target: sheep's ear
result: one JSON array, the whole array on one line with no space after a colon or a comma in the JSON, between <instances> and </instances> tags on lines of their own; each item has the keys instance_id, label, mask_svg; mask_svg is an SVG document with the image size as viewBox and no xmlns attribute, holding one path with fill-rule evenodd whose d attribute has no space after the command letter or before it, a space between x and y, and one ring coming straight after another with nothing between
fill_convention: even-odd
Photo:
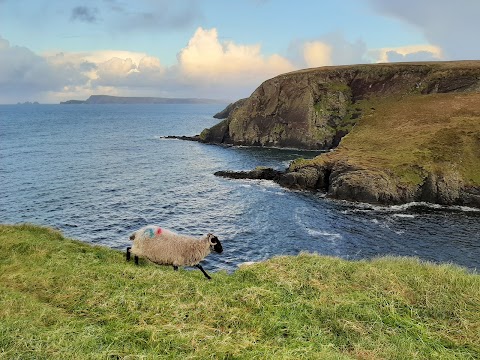
<instances>
[{"instance_id":1,"label":"sheep's ear","mask_svg":"<svg viewBox=\"0 0 480 360\"><path fill-rule=\"evenodd\" d=\"M207 235L209 236L209 239L212 244L217 244L219 242L217 237L215 235L211 234Z\"/></svg>"}]
</instances>

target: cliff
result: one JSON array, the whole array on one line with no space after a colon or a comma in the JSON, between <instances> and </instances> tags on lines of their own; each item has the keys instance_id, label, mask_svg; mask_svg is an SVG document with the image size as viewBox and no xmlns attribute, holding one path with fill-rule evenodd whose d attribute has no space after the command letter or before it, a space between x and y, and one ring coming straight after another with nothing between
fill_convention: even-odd
<instances>
[{"instance_id":1,"label":"cliff","mask_svg":"<svg viewBox=\"0 0 480 360\"><path fill-rule=\"evenodd\" d=\"M480 207L480 93L454 93L452 94L434 94L420 97L410 96L401 100L385 99L374 102L373 108L368 111L334 151L319 156L312 160L298 160L292 163L287 171L279 182L284 186L302 189L321 189L333 198L373 203L394 204L416 201L423 201L448 205L464 205Z\"/></svg>"},{"instance_id":2,"label":"cliff","mask_svg":"<svg viewBox=\"0 0 480 360\"><path fill-rule=\"evenodd\" d=\"M343 136L347 134L362 116L365 106L358 106L360 101L379 97L398 97L436 93L480 91L480 60L458 62L379 64L330 67L303 70L281 75L266 81L255 90L250 97L232 111L226 120L209 129L205 129L200 136L203 142L241 145L292 147L311 149L330 149L336 147Z\"/></svg>"},{"instance_id":3,"label":"cliff","mask_svg":"<svg viewBox=\"0 0 480 360\"><path fill-rule=\"evenodd\" d=\"M245 99L241 99L233 103L231 103L223 110L215 114L213 117L217 119L224 119L228 118L228 117L232 111L243 105L247 98L243 98Z\"/></svg>"},{"instance_id":4,"label":"cliff","mask_svg":"<svg viewBox=\"0 0 480 360\"><path fill-rule=\"evenodd\" d=\"M228 119L210 129L204 130L200 136L202 141L248 145L296 147L312 149L336 149L311 160L298 160L291 164L288 170L276 179L280 184L291 188L321 190L334 198L374 203L395 204L413 201L428 201L433 203L466 205L480 207L480 61L363 65L310 69L282 75L265 82L239 107L232 111Z\"/></svg>"}]
</instances>

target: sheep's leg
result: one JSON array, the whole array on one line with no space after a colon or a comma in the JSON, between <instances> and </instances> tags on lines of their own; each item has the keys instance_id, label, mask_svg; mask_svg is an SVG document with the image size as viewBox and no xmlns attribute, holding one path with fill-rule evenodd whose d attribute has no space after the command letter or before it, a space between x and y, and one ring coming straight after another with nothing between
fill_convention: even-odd
<instances>
[{"instance_id":1,"label":"sheep's leg","mask_svg":"<svg viewBox=\"0 0 480 360\"><path fill-rule=\"evenodd\" d=\"M131 247L127 247L126 256L126 260L129 261L130 261L131 257ZM139 261L139 259L137 255L134 255L135 266L136 265L138 265Z\"/></svg>"},{"instance_id":2,"label":"sheep's leg","mask_svg":"<svg viewBox=\"0 0 480 360\"><path fill-rule=\"evenodd\" d=\"M178 271L178 266L174 265L173 266L174 271Z\"/></svg>"},{"instance_id":3,"label":"sheep's leg","mask_svg":"<svg viewBox=\"0 0 480 360\"><path fill-rule=\"evenodd\" d=\"M199 269L200 269L205 276L206 277L210 280L211 278L205 271L201 265L200 264L196 264L198 265L194 265Z\"/></svg>"}]
</instances>

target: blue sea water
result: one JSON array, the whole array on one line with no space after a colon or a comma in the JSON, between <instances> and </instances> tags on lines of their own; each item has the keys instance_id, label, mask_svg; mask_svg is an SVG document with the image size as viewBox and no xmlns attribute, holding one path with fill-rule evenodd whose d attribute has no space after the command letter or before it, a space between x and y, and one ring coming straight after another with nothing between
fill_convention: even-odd
<instances>
[{"instance_id":1,"label":"blue sea water","mask_svg":"<svg viewBox=\"0 0 480 360\"><path fill-rule=\"evenodd\" d=\"M423 204L383 207L326 200L322 194L290 191L268 181L232 180L215 177L213 173L219 170L246 170L262 165L283 169L296 157L313 157L317 153L292 150L212 146L188 141L162 139L167 135L194 135L218 122L212 115L224 107L219 105L4 105L0 109L0 223L33 223L58 228L66 235L83 241L123 250L130 244L128 237L133 230L148 224L155 224L181 233L197 236L212 232L220 238L225 250L222 255L212 254L204 261L207 269L232 271L242 262L260 261L276 255L295 254L305 251L351 259L369 258L382 255L414 256L434 262L452 262L478 271L480 267L480 212L473 209L440 207Z\"/></svg>"}]
</instances>

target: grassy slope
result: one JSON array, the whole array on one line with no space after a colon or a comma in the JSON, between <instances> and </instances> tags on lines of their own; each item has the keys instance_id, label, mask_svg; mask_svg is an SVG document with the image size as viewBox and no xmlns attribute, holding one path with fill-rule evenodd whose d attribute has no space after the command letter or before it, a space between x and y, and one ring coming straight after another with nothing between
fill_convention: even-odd
<instances>
[{"instance_id":1,"label":"grassy slope","mask_svg":"<svg viewBox=\"0 0 480 360\"><path fill-rule=\"evenodd\" d=\"M27 225L17 226L0 225L0 358L11 359L130 358L257 358L392 359L415 358L473 359L480 357L480 276L469 274L461 268L446 265L438 266L421 263L415 260L386 258L356 262L304 254L296 257L280 257L238 270L234 274L216 273L209 283L199 271L178 271L145 263L138 267L126 262L120 252L65 239L56 231Z\"/></svg>"},{"instance_id":2,"label":"grassy slope","mask_svg":"<svg viewBox=\"0 0 480 360\"><path fill-rule=\"evenodd\" d=\"M396 98L372 99L358 103L366 109L365 114L349 134L343 138L338 148L332 153L320 156L312 161L299 161L294 165L293 169L330 160L347 162L362 168L387 169L398 175L403 182L409 184L420 184L428 172L445 173L456 171L460 174L466 185L480 186L480 93L449 93L404 97L400 99Z\"/></svg>"}]
</instances>

